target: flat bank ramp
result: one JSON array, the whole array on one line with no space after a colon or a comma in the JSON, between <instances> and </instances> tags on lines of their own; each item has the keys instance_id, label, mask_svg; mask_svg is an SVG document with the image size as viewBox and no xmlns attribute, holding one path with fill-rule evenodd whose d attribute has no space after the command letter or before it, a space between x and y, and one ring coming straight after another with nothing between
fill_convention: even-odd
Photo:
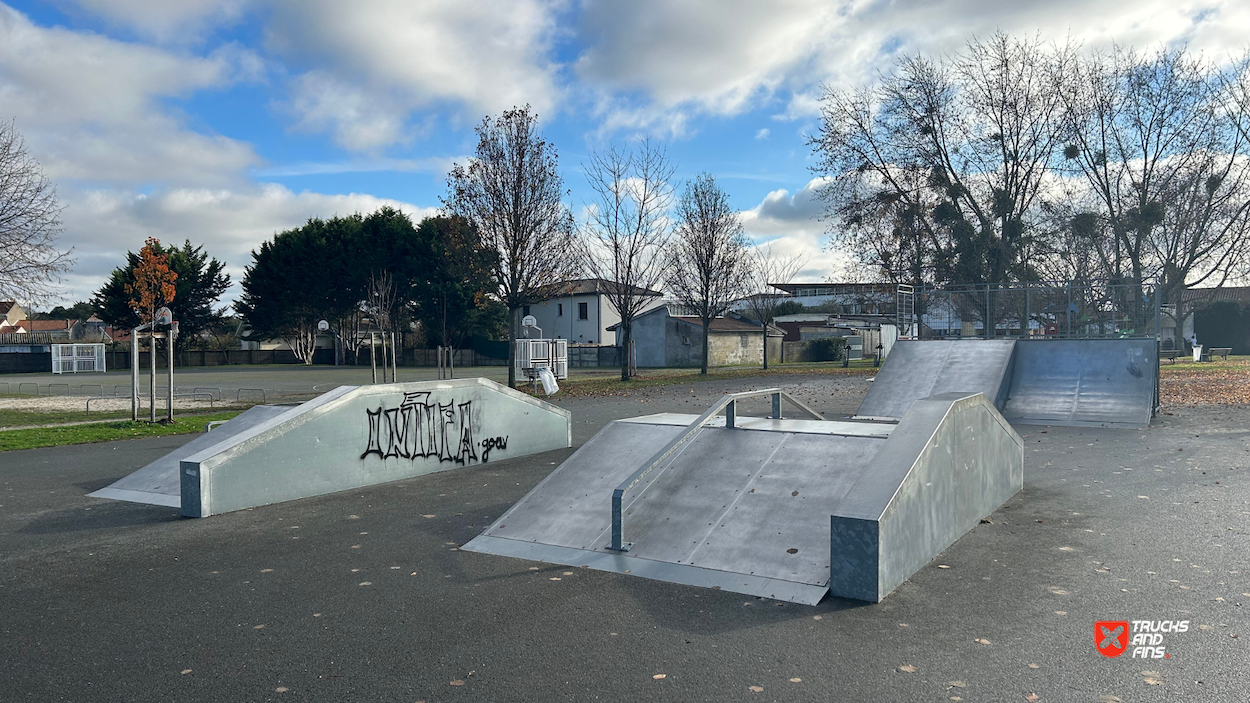
<instances>
[{"instance_id":1,"label":"flat bank ramp","mask_svg":"<svg viewBox=\"0 0 1250 703\"><path fill-rule=\"evenodd\" d=\"M183 516L198 517L329 493L571 446L571 412L486 379L469 379L361 386L342 386L297 406L241 415L234 426L224 425L130 476L95 495L133 500L142 493L150 502L181 507ZM175 492L169 483L168 466L177 465Z\"/></svg>"},{"instance_id":2,"label":"flat bank ramp","mask_svg":"<svg viewBox=\"0 0 1250 703\"><path fill-rule=\"evenodd\" d=\"M226 422L186 443L177 449L106 487L89 494L90 497L112 499L178 508L181 504L179 463L183 459L222 442L235 435L292 409L290 406L260 405L248 409Z\"/></svg>"},{"instance_id":3,"label":"flat bank ramp","mask_svg":"<svg viewBox=\"0 0 1250 703\"><path fill-rule=\"evenodd\" d=\"M915 400L947 392L981 393L1001 410L1011 377L1015 340L906 340L896 342L856 412L859 417L902 418Z\"/></svg>"},{"instance_id":4,"label":"flat bank ramp","mask_svg":"<svg viewBox=\"0 0 1250 703\"><path fill-rule=\"evenodd\" d=\"M1014 366L1008 396L1003 408L1003 416L1013 423L1138 428L1148 426L1155 406L1158 358L1156 343L1150 339L1072 340L1021 341L1016 345Z\"/></svg>"},{"instance_id":5,"label":"flat bank ramp","mask_svg":"<svg viewBox=\"0 0 1250 703\"><path fill-rule=\"evenodd\" d=\"M947 419L930 404L925 420L911 423L920 441L893 453L892 470L871 483L877 502L857 500L854 494L891 444L898 442L894 423L805 421L738 417L734 427L710 423L629 491L622 507L622 532L628 551L611 551L611 495L660 448L684 433L697 416L665 414L611 422L462 550L596 569L807 604L816 604L830 591L831 573L842 572L837 583L852 589L834 594L876 601L902 581L878 585L879 572L891 579L907 569L904 579L937 554L923 551L941 541L941 549L976 523L952 522L950 507L927 503L927 496L939 497L930 486L967 485L972 498L959 513L987 515L1022 485L1022 444L982 395L969 402L983 414L998 419L983 443L955 438L940 450L918 461L922 446ZM903 549L904 538L931 533L941 536L906 548L906 560L866 553L873 550ZM887 514L891 493L882 487L881 480L921 497ZM976 462L975 471L950 459L963 453L987 454L993 446L1005 460ZM831 521L841 506L855 511L856 521L839 527L837 549L831 539ZM874 509L898 530L880 529L883 539L869 539L877 528L861 514ZM986 472L997 475L999 491L982 491ZM954 401L936 401L948 410ZM881 563L895 570L881 573Z\"/></svg>"}]
</instances>

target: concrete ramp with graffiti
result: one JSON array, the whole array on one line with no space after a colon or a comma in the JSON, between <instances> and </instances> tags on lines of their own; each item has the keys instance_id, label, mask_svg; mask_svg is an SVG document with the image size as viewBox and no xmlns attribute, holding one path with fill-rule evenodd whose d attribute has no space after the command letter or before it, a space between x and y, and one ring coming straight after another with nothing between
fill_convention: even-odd
<instances>
[{"instance_id":1,"label":"concrete ramp with graffiti","mask_svg":"<svg viewBox=\"0 0 1250 703\"><path fill-rule=\"evenodd\" d=\"M220 433L221 440L178 459L177 480L182 515L200 517L402 479L445 470L502 460L571 446L571 414L567 411L484 378L340 387L317 398L236 429L224 425L205 437Z\"/></svg>"}]
</instances>

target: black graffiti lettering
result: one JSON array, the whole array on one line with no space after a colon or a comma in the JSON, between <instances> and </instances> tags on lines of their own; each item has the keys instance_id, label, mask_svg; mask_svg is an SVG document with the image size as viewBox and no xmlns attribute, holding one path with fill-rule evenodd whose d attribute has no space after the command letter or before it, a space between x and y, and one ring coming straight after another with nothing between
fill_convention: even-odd
<instances>
[{"instance_id":1,"label":"black graffiti lettering","mask_svg":"<svg viewBox=\"0 0 1250 703\"><path fill-rule=\"evenodd\" d=\"M477 459L472 433L471 401L458 404L459 413L460 439L457 455L457 461L462 464L469 459Z\"/></svg>"},{"instance_id":2,"label":"black graffiti lettering","mask_svg":"<svg viewBox=\"0 0 1250 703\"><path fill-rule=\"evenodd\" d=\"M505 450L507 446L508 436L495 437L482 440L481 444L483 448L482 457L483 462L488 461L491 451L496 448Z\"/></svg>"},{"instance_id":3,"label":"black graffiti lettering","mask_svg":"<svg viewBox=\"0 0 1250 703\"><path fill-rule=\"evenodd\" d=\"M478 459L477 443L474 439L472 401L442 403L430 402L430 392L406 392L399 407L366 409L369 431L366 447L360 458L375 454L381 459L396 458L416 459L437 457L439 461L453 461L461 464ZM492 448L506 447L506 438L496 437L487 445L484 441L483 462Z\"/></svg>"},{"instance_id":4,"label":"black graffiti lettering","mask_svg":"<svg viewBox=\"0 0 1250 703\"><path fill-rule=\"evenodd\" d=\"M380 457L384 456L380 443L382 409L378 407L377 411L366 409L368 417L369 431L366 450L360 457L362 460L370 454L376 454Z\"/></svg>"}]
</instances>

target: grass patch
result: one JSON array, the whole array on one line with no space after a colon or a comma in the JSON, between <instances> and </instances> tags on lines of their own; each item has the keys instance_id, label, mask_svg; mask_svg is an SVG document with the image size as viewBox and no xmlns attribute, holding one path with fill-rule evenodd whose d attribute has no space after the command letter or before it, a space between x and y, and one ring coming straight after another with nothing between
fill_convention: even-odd
<instances>
[{"instance_id":1,"label":"grass patch","mask_svg":"<svg viewBox=\"0 0 1250 703\"><path fill-rule=\"evenodd\" d=\"M103 411L94 410L89 417L83 410L68 410L36 411L9 409L0 409L0 429L6 428L66 423L90 420L127 418L131 415L130 410Z\"/></svg>"},{"instance_id":2,"label":"grass patch","mask_svg":"<svg viewBox=\"0 0 1250 703\"><path fill-rule=\"evenodd\" d=\"M0 452L75 444L107 442L150 437L203 432L206 422L232 419L242 410L231 410L201 415L184 415L171 424L123 421L56 427L0 431Z\"/></svg>"},{"instance_id":3,"label":"grass patch","mask_svg":"<svg viewBox=\"0 0 1250 703\"><path fill-rule=\"evenodd\" d=\"M560 394L574 397L587 396L619 395L642 388L690 383L761 377L781 377L812 374L843 376L850 375L873 375L877 370L872 364L872 359L851 362L849 368L843 368L840 362L791 364L772 366L766 371L756 366L712 368L707 375L701 375L698 369L640 369L638 376L627 382L620 381L619 374L589 378L571 378L560 382ZM520 390L532 393L532 387L522 384Z\"/></svg>"},{"instance_id":4,"label":"grass patch","mask_svg":"<svg viewBox=\"0 0 1250 703\"><path fill-rule=\"evenodd\" d=\"M1160 361L1160 372L1162 376L1174 375L1183 376L1205 373L1219 374L1232 370L1243 372L1250 371L1250 356L1234 356L1230 355L1227 360L1217 357L1213 362L1192 362L1192 356L1178 357L1174 363Z\"/></svg>"}]
</instances>

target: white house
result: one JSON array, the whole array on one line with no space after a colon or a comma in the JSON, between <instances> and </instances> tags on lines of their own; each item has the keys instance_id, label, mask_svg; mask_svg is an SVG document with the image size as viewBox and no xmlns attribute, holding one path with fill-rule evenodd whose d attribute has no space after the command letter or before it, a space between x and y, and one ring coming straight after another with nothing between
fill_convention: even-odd
<instances>
[{"instance_id":1,"label":"white house","mask_svg":"<svg viewBox=\"0 0 1250 703\"><path fill-rule=\"evenodd\" d=\"M533 315L544 338L565 339L574 344L615 345L617 336L612 328L620 322L620 317L609 301L607 293L616 283L602 279L578 279L562 283L557 295L545 301L522 307L521 315ZM661 304L661 292L640 289L640 294L650 298L641 312L653 309Z\"/></svg>"}]
</instances>

